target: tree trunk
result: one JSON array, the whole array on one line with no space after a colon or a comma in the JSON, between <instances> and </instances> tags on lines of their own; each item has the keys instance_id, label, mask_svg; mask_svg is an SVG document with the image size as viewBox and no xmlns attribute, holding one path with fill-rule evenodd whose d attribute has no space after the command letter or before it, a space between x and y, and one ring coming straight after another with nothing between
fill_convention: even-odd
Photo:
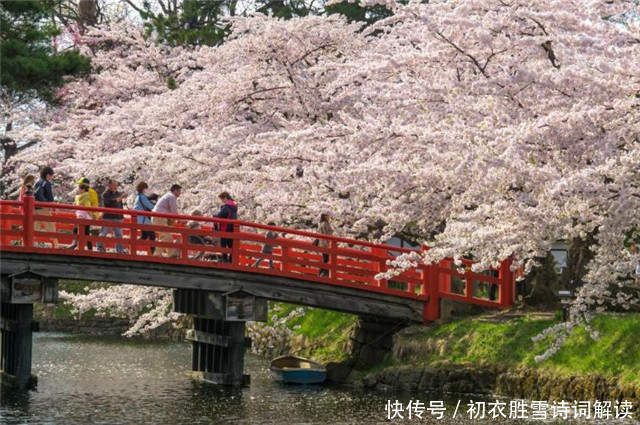
<instances>
[{"instance_id":1,"label":"tree trunk","mask_svg":"<svg viewBox=\"0 0 640 425\"><path fill-rule=\"evenodd\" d=\"M527 305L543 308L554 309L558 308L559 302L556 294L557 290L561 289L561 284L560 277L555 269L556 263L553 256L550 252L546 257L540 260L540 266L536 268L529 274L525 280L525 295L524 300Z\"/></svg>"},{"instance_id":2,"label":"tree trunk","mask_svg":"<svg viewBox=\"0 0 640 425\"><path fill-rule=\"evenodd\" d=\"M80 0L78 4L78 24L82 33L84 33L87 27L95 26L97 23L97 7L96 0Z\"/></svg>"},{"instance_id":3,"label":"tree trunk","mask_svg":"<svg viewBox=\"0 0 640 425\"><path fill-rule=\"evenodd\" d=\"M541 265L532 271L525 281L525 304L543 307L555 308L558 304L558 299L556 294L558 290L570 290L574 291L585 282L583 280L587 272L586 267L593 257L590 247L595 243L594 234L589 234L586 239L574 239L568 242L568 253L567 264L560 274L557 272L555 259L550 252L545 259L541 259Z\"/></svg>"},{"instance_id":4,"label":"tree trunk","mask_svg":"<svg viewBox=\"0 0 640 425\"><path fill-rule=\"evenodd\" d=\"M589 249L595 243L594 234L589 234L585 240L576 238L569 242L569 253L567 261L567 266L564 270L561 277L562 285L563 289L567 289L574 290L583 284L583 279L587 272L586 266L593 257L593 252Z\"/></svg>"}]
</instances>

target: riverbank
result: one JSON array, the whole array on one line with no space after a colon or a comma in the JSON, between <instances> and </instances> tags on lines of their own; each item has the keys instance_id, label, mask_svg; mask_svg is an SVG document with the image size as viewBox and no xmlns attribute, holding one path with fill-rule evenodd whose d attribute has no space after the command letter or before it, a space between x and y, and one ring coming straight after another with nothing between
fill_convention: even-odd
<instances>
[{"instance_id":1,"label":"riverbank","mask_svg":"<svg viewBox=\"0 0 640 425\"><path fill-rule=\"evenodd\" d=\"M534 342L530 339L558 321L557 317L532 313L515 317L505 314L460 319L449 323L409 327L396 334L391 355L387 360L368 371L358 373L351 377L353 384L363 388L381 390L425 390L449 393L475 393L501 395L505 397L545 400L631 400L637 408L640 399L640 314L613 314L601 315L594 320L593 327L601 333L600 341L593 341L585 330L578 330L553 357L538 363L534 358L543 352L548 341Z\"/></svg>"},{"instance_id":2,"label":"riverbank","mask_svg":"<svg viewBox=\"0 0 640 425\"><path fill-rule=\"evenodd\" d=\"M331 361L342 361L348 359L350 354L350 339L357 322L357 316L327 310L310 308L306 307L304 315L288 321L287 325L295 334L291 342L290 353L305 357L312 357L323 364ZM282 303L277 303L281 309L282 314L286 315L290 311L298 307L294 305Z\"/></svg>"},{"instance_id":3,"label":"riverbank","mask_svg":"<svg viewBox=\"0 0 640 425\"><path fill-rule=\"evenodd\" d=\"M93 317L80 319L68 318L43 318L35 316L39 324L39 331L44 332L53 332L71 334L103 336L118 336L123 334L131 326L130 321L126 319L110 318L97 318Z\"/></svg>"}]
</instances>

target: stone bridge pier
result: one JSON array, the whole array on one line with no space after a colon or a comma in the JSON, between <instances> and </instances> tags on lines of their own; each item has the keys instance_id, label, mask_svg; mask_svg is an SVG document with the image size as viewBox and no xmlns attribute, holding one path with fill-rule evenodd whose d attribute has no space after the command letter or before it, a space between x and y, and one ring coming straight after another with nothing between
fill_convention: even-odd
<instances>
[{"instance_id":1,"label":"stone bridge pier","mask_svg":"<svg viewBox=\"0 0 640 425\"><path fill-rule=\"evenodd\" d=\"M243 386L249 385L251 376L244 374L244 356L245 348L251 348L251 340L245 336L246 321L267 321L268 304L266 299L256 297L250 293L243 291L223 293L191 289L177 289L173 291L174 299L174 312L193 315L193 329L188 331L186 339L192 342L192 376L205 382L218 385Z\"/></svg>"},{"instance_id":2,"label":"stone bridge pier","mask_svg":"<svg viewBox=\"0 0 640 425\"><path fill-rule=\"evenodd\" d=\"M38 328L38 324L33 321L33 303L56 303L58 299L58 280L44 277L29 271L25 271L14 275L0 275L0 381L2 385L24 389L34 387L37 383L37 378L31 374L32 362L32 332Z\"/></svg>"},{"instance_id":3,"label":"stone bridge pier","mask_svg":"<svg viewBox=\"0 0 640 425\"><path fill-rule=\"evenodd\" d=\"M188 332L187 338L192 344L192 358L191 367L193 376L205 382L219 385L242 386L250 384L250 377L244 373L244 350L252 345L250 339L245 337L246 321L267 321L267 299L257 297L245 291L238 291L227 293L190 289L175 289L174 294L174 311L193 315L193 329ZM56 303L58 299L58 280L26 271L12 275L1 275L0 312L0 381L2 385L25 389L35 387L38 378L31 374L32 364L32 333L37 327L37 323L33 322L33 303Z\"/></svg>"},{"instance_id":4,"label":"stone bridge pier","mask_svg":"<svg viewBox=\"0 0 640 425\"><path fill-rule=\"evenodd\" d=\"M344 382L354 370L359 371L366 370L377 364L382 362L392 354L393 344L393 339L395 334L411 323L410 321L398 319L399 320L377 318L369 316L360 316L355 327L350 336L349 346L350 358L341 362L327 364L327 376L329 381L336 382Z\"/></svg>"},{"instance_id":5,"label":"stone bridge pier","mask_svg":"<svg viewBox=\"0 0 640 425\"><path fill-rule=\"evenodd\" d=\"M365 370L385 360L391 353L393 346L393 338L396 333L408 325L409 323L405 321L393 321L374 318L360 317L350 339L351 345L351 353L353 361L353 367L357 370Z\"/></svg>"}]
</instances>

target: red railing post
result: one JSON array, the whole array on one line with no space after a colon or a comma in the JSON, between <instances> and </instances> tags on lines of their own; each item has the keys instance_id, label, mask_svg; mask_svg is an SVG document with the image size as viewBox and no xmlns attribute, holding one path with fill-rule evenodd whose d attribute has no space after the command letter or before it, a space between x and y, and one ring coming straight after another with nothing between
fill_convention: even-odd
<instances>
[{"instance_id":1,"label":"red railing post","mask_svg":"<svg viewBox=\"0 0 640 425\"><path fill-rule=\"evenodd\" d=\"M233 238L232 241L232 253L231 264L241 265L240 264L239 254L240 250L240 241L239 237L240 229L240 225L238 224L234 224L233 230L234 236L238 236L237 238Z\"/></svg>"},{"instance_id":2,"label":"red railing post","mask_svg":"<svg viewBox=\"0 0 640 425\"><path fill-rule=\"evenodd\" d=\"M77 250L82 251L86 250L87 238L85 234L85 226L84 224L76 223L77 227L77 240L75 241L77 244Z\"/></svg>"},{"instance_id":3,"label":"red railing post","mask_svg":"<svg viewBox=\"0 0 640 425\"><path fill-rule=\"evenodd\" d=\"M330 269L329 267L330 272L329 277L330 275L330 279L337 279L337 241L331 239L330 244L330 251L329 255L330 259Z\"/></svg>"},{"instance_id":4,"label":"red railing post","mask_svg":"<svg viewBox=\"0 0 640 425\"><path fill-rule=\"evenodd\" d=\"M440 316L440 305L439 282L439 272L436 265L429 264L423 269L421 289L421 295L428 296L428 300L424 302L423 319L426 322L436 321Z\"/></svg>"},{"instance_id":5,"label":"red railing post","mask_svg":"<svg viewBox=\"0 0 640 425\"><path fill-rule=\"evenodd\" d=\"M289 260L290 256L290 247L285 245L281 245L282 254L281 263L283 272L289 272L290 270L290 264Z\"/></svg>"},{"instance_id":6,"label":"red railing post","mask_svg":"<svg viewBox=\"0 0 640 425\"><path fill-rule=\"evenodd\" d=\"M3 230L11 230L11 222L5 219L1 219L0 224L0 239L2 246L10 245L11 239ZM11 206L0 205L0 219L3 213L11 213Z\"/></svg>"},{"instance_id":7,"label":"red railing post","mask_svg":"<svg viewBox=\"0 0 640 425\"><path fill-rule=\"evenodd\" d=\"M515 295L513 273L510 268L512 261L511 257L510 257L501 262L499 270L499 278L500 282L499 293L500 305L503 307L511 307L515 301L514 297Z\"/></svg>"},{"instance_id":8,"label":"red railing post","mask_svg":"<svg viewBox=\"0 0 640 425\"><path fill-rule=\"evenodd\" d=\"M130 235L129 254L132 258L137 256L137 246L138 236L137 232L138 220L137 214L132 212L130 216ZM136 210L131 210L134 211Z\"/></svg>"},{"instance_id":9,"label":"red railing post","mask_svg":"<svg viewBox=\"0 0 640 425\"><path fill-rule=\"evenodd\" d=\"M32 248L34 245L34 230L35 200L34 196L28 195L24 197L24 202L23 209L24 213L23 218L23 223L24 247L28 248Z\"/></svg>"},{"instance_id":10,"label":"red railing post","mask_svg":"<svg viewBox=\"0 0 640 425\"><path fill-rule=\"evenodd\" d=\"M388 252L386 249L378 248L373 248L371 253L379 257L376 265L377 265L376 269L377 273L383 273L387 271L386 260L387 262ZM378 287L385 287L386 289L388 283L386 279L376 280L374 277L374 285Z\"/></svg>"},{"instance_id":11,"label":"red railing post","mask_svg":"<svg viewBox=\"0 0 640 425\"><path fill-rule=\"evenodd\" d=\"M441 290L450 294L452 290L451 287L451 274L442 273L442 274L438 273L438 290L441 291ZM442 259L438 265L443 268L451 269L452 261L450 260Z\"/></svg>"},{"instance_id":12,"label":"red railing post","mask_svg":"<svg viewBox=\"0 0 640 425\"><path fill-rule=\"evenodd\" d=\"M11 209L9 206L1 205L0 206L0 239L2 246L10 245L11 241L10 237L3 231L6 230L11 230L11 225L9 220L1 219L4 212L11 213Z\"/></svg>"},{"instance_id":13,"label":"red railing post","mask_svg":"<svg viewBox=\"0 0 640 425\"><path fill-rule=\"evenodd\" d=\"M420 267L421 272L420 295L423 296L428 296L428 289L427 289L429 282L429 278L428 274L430 270L422 264ZM427 245L421 244L420 248L421 260L424 264L424 257L425 253L428 249Z\"/></svg>"},{"instance_id":14,"label":"red railing post","mask_svg":"<svg viewBox=\"0 0 640 425\"><path fill-rule=\"evenodd\" d=\"M473 292L474 288L473 283L473 279L467 276L464 278L465 290L465 296L470 302L473 297ZM466 269L465 271L465 276L466 274Z\"/></svg>"}]
</instances>

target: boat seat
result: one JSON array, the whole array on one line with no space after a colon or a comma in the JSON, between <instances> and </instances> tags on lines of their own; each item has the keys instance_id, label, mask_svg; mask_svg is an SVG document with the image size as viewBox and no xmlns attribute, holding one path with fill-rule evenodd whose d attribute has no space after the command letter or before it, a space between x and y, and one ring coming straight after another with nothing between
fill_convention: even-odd
<instances>
[{"instance_id":1,"label":"boat seat","mask_svg":"<svg viewBox=\"0 0 640 425\"><path fill-rule=\"evenodd\" d=\"M299 366L295 367L285 367L287 366L280 368L283 370L288 370L307 369L314 369L310 363L301 363Z\"/></svg>"}]
</instances>

